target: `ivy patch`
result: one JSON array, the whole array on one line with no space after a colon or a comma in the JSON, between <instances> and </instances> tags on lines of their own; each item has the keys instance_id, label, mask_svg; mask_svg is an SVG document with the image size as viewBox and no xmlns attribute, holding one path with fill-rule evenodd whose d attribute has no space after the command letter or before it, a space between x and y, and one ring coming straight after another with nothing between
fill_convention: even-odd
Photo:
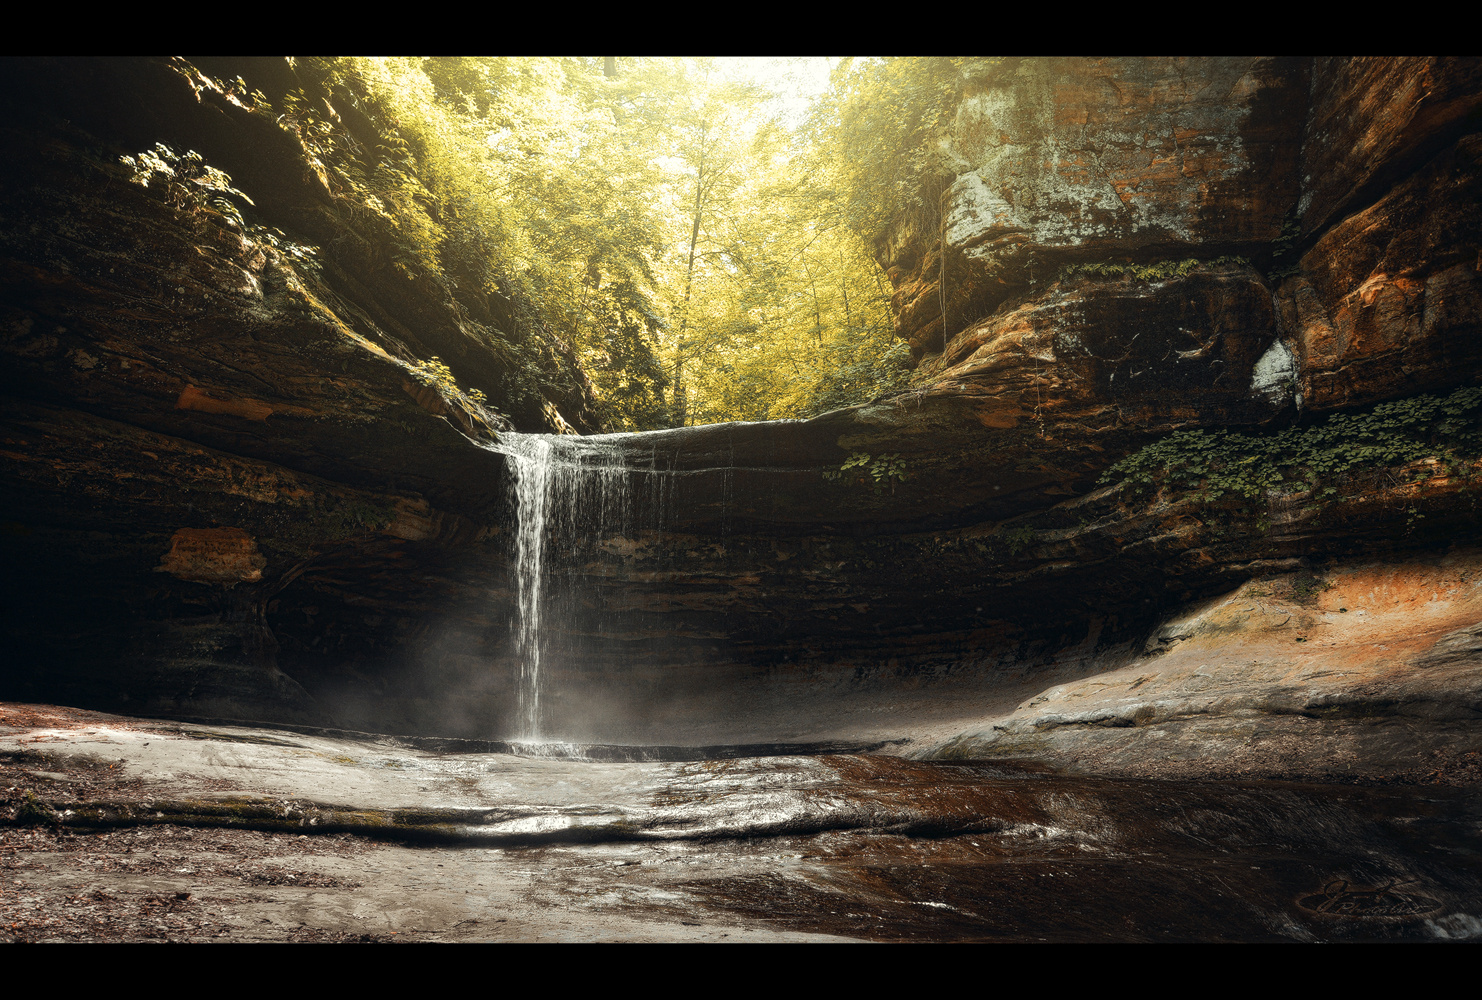
<instances>
[{"instance_id":1,"label":"ivy patch","mask_svg":"<svg viewBox=\"0 0 1482 1000\"><path fill-rule=\"evenodd\" d=\"M1208 504L1229 496L1253 500L1313 490L1320 502L1336 497L1347 474L1433 460L1433 466L1412 473L1418 479L1457 474L1471 475L1473 465L1482 455L1482 387L1465 387L1446 396L1420 395L1355 413L1336 413L1316 425L1291 427L1272 434L1250 434L1221 430L1177 431L1112 465L1100 482L1122 481L1141 493L1155 490L1194 495Z\"/></svg>"}]
</instances>

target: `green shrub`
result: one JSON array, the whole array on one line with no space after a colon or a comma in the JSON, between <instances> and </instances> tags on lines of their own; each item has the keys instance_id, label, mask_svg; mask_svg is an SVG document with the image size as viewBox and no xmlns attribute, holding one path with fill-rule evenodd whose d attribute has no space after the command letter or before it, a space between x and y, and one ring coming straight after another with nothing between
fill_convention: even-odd
<instances>
[{"instance_id":1,"label":"green shrub","mask_svg":"<svg viewBox=\"0 0 1482 1000\"><path fill-rule=\"evenodd\" d=\"M1217 430L1177 431L1114 464L1101 479L1103 483L1121 480L1137 490L1195 494L1208 503L1230 495L1252 500L1311 490L1319 501L1335 497L1344 478L1353 472L1397 467L1435 458L1442 474L1470 471L1482 455L1482 387L1465 387L1443 397L1429 394L1378 405L1359 413L1335 413L1319 423L1264 434ZM1412 473L1421 480L1433 475L1428 469Z\"/></svg>"}]
</instances>

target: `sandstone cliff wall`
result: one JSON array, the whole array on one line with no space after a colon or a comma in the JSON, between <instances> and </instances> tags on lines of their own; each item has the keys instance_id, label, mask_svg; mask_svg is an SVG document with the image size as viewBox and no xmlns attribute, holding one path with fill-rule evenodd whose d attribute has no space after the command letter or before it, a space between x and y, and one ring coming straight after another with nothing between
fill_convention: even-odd
<instances>
[{"instance_id":1,"label":"sandstone cliff wall","mask_svg":"<svg viewBox=\"0 0 1482 1000\"><path fill-rule=\"evenodd\" d=\"M909 691L1099 670L1137 656L1160 616L1270 575L1317 579L1344 560L1400 559L1478 538L1473 466L1375 468L1334 488L1225 499L1099 483L1117 460L1174 431L1234 427L1265 433L1328 413L1478 384L1478 62L1473 59L1010 60L970 70L947 148L954 168L939 221L904 217L880 254L896 290L899 331L920 360L911 391L803 422L688 428L623 439L646 495L665 498L634 530L568 540L585 611L568 621L553 710L599 737L603 717L624 717L638 738L659 738L676 719L766 719L824 691L830 711L887 712ZM372 234L344 215L303 156L185 62L5 63L12 148L0 208L3 441L8 665L1 694L143 711L305 719L489 737L509 719L515 683L508 527L499 457L479 447L511 417L521 428L592 427L581 389L521 411L499 396L498 354L485 340L502 307L389 275ZM286 234L322 248L323 271L305 270L282 249L237 235L190 201L129 182L117 158L174 141L226 169ZM459 387L488 386L491 408L414 375L415 359L449 359ZM22 114L19 94L40 87L56 95Z\"/></svg>"},{"instance_id":2,"label":"sandstone cliff wall","mask_svg":"<svg viewBox=\"0 0 1482 1000\"><path fill-rule=\"evenodd\" d=\"M1470 58L1019 59L968 69L944 156L954 176L944 193L937 229L923 232L917 218L904 218L879 252L896 288L898 332L926 362L922 381L936 379L962 352L950 342L1000 321L994 318L1056 291L1067 268L1094 275L1111 265L1156 271L1157 262L1242 256L1281 306L1264 332L1296 355L1302 406L1319 411L1465 383L1472 377L1478 238L1475 152L1482 69ZM1182 295L1153 281L1138 281L1145 306ZM1165 342L1174 331L1165 322L1145 334ZM1369 386L1356 392L1339 372Z\"/></svg>"}]
</instances>

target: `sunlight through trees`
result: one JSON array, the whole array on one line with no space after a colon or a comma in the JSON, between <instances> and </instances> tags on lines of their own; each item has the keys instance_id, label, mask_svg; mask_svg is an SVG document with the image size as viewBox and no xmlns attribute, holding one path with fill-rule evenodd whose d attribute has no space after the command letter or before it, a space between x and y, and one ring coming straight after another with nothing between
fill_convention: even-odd
<instances>
[{"instance_id":1,"label":"sunlight through trees","mask_svg":"<svg viewBox=\"0 0 1482 1000\"><path fill-rule=\"evenodd\" d=\"M869 399L905 385L910 358L904 344L892 341L891 289L875 258L890 206L926 205L934 165L931 137L942 128L958 74L952 59L836 60L825 88L818 61L733 59L400 57L326 59L321 67L381 124L378 148L368 151L333 124L334 112L288 94L282 117L320 158L339 193L396 223L396 264L413 280L427 274L487 294L536 304L535 324L574 349L602 400L611 430L806 416Z\"/></svg>"}]
</instances>

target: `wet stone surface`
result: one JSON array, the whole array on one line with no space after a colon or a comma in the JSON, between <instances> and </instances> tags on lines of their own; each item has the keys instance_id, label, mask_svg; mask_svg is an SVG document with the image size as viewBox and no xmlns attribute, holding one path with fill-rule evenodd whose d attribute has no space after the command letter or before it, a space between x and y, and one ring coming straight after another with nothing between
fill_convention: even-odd
<instances>
[{"instance_id":1,"label":"wet stone surface","mask_svg":"<svg viewBox=\"0 0 1482 1000\"><path fill-rule=\"evenodd\" d=\"M0 939L11 941L387 941L420 940L650 941L857 940L871 941L1464 940L1482 936L1482 802L1472 785L1193 781L1092 777L1010 762L924 762L876 753L625 762L430 751L279 731L152 722L30 706L6 706L0 745Z\"/></svg>"}]
</instances>

